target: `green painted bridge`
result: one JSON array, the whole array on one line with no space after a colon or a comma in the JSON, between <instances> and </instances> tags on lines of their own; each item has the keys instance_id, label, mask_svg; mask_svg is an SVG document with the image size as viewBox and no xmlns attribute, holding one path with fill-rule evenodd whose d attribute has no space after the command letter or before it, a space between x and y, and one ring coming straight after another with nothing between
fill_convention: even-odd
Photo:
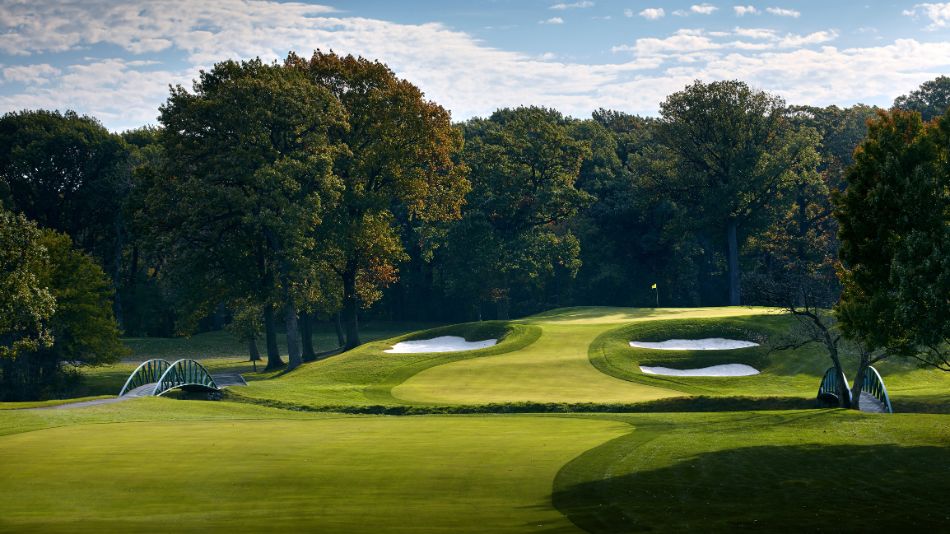
<instances>
[{"instance_id":1,"label":"green painted bridge","mask_svg":"<svg viewBox=\"0 0 950 534\"><path fill-rule=\"evenodd\" d=\"M205 367L195 360L189 359L182 359L172 362L162 359L151 359L140 364L132 373L119 393L118 397L160 396L170 391L178 389L189 391L205 391L212 392L219 391L224 387L235 385L247 385L238 373L213 375L209 373Z\"/></svg>"},{"instance_id":2,"label":"green painted bridge","mask_svg":"<svg viewBox=\"0 0 950 534\"><path fill-rule=\"evenodd\" d=\"M882 378L876 369L872 366L868 366L860 379L863 380L862 391L860 396L859 409L864 412L881 413L893 413L891 402ZM831 367L826 372L821 382L817 397L821 401L837 405L839 398L839 389L843 383L849 402L853 402L851 389L847 385L847 379L843 372L838 372L835 367Z\"/></svg>"}]
</instances>

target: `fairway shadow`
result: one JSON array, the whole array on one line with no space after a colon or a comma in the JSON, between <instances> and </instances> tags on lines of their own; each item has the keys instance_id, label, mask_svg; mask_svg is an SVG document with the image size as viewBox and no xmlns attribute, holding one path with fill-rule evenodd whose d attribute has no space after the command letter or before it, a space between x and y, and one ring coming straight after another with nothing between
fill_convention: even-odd
<instances>
[{"instance_id":1,"label":"fairway shadow","mask_svg":"<svg viewBox=\"0 0 950 534\"><path fill-rule=\"evenodd\" d=\"M598 466L586 461L568 464L566 477L559 474L552 499L554 506L578 526L590 532L688 531L890 531L945 531L950 515L944 499L950 490L950 447L925 446L905 447L889 445L831 445L760 446L701 453L666 467L617 476L598 476L605 472L613 472L620 466ZM563 479L594 480L560 487ZM633 439L623 449L625 453L637 447Z\"/></svg>"}]
</instances>

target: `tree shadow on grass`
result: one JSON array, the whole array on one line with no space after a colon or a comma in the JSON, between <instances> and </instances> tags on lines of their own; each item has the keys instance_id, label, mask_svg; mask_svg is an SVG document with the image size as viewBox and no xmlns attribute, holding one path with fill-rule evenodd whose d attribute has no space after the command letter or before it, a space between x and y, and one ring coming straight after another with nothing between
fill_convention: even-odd
<instances>
[{"instance_id":1,"label":"tree shadow on grass","mask_svg":"<svg viewBox=\"0 0 950 534\"><path fill-rule=\"evenodd\" d=\"M827 531L846 532L869 531L946 531L950 522L950 508L945 500L950 490L950 447L925 446L904 447L887 444L865 446L764 446L733 449L699 454L659 469L612 476L584 476L592 481L561 487L556 483L553 504L575 524L590 532L693 531ZM581 463L566 467L575 470L586 468Z\"/></svg>"}]
</instances>

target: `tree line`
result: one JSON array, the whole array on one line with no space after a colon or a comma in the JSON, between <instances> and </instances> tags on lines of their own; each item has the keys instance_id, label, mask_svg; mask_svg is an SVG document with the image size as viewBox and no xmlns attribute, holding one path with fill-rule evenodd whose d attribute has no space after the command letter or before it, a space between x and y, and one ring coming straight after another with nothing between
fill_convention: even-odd
<instances>
[{"instance_id":1,"label":"tree line","mask_svg":"<svg viewBox=\"0 0 950 534\"><path fill-rule=\"evenodd\" d=\"M950 97L950 79L941 77L896 100L891 112L860 104L848 108L795 106L739 81L696 82L666 98L656 118L598 109L589 119L575 119L543 106L501 109L487 117L453 123L448 112L380 62L318 51L308 58L292 54L279 63L225 61L200 75L191 88L173 86L154 126L113 134L91 117L40 110L8 113L0 121L0 201L4 210L4 302L16 311L0 327L4 354L3 381L18 374L6 368L65 341L82 326L50 328L64 308L51 280L11 273L50 270L67 256L89 268L88 287L76 291L111 304L88 337L104 344L56 356L51 362L99 363L120 357L117 334L175 336L229 325L256 359L262 346L270 369L317 358L310 331L318 320L334 324L344 349L360 345L360 319L467 320L510 317L573 304L652 306L656 282L661 306L768 304L829 308L843 291L850 303L860 301L871 280L905 292L897 279L917 280L917 288L948 275L947 233L945 144L940 144ZM855 244L871 227L892 226L892 240L903 241L917 212L896 212L927 200L933 225L914 234L915 248L869 249ZM902 183L932 176L931 189L906 191L919 196L865 209L861 203L879 193L881 170L884 165ZM900 299L874 306L900 309L902 325L932 309L942 310L946 337L947 287L930 286L930 301L915 308L904 301L920 295L910 286ZM867 158L874 142L894 151L916 150L903 167ZM934 348L928 361L940 354L948 339L910 337L901 346ZM884 124L918 120L888 138ZM870 278L862 261L891 262ZM936 255L925 270L916 260L933 245ZM289 362L282 361L277 336L286 335ZM872 330L856 319L847 323L854 335ZM897 213L911 217L905 226L893 226Z\"/></svg>"}]
</instances>

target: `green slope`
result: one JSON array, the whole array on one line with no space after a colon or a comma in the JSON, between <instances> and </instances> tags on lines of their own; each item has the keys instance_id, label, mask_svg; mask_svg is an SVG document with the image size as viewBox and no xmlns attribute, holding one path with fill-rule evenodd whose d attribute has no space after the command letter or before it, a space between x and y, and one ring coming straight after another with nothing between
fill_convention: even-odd
<instances>
[{"instance_id":1,"label":"green slope","mask_svg":"<svg viewBox=\"0 0 950 534\"><path fill-rule=\"evenodd\" d=\"M549 500L554 479L561 466L584 451L629 431L629 425L613 421L531 416L443 416L409 417L294 415L283 411L222 403L210 410L199 403L155 399L133 401L119 410L84 409L71 412L77 421L58 420L63 426L19 432L0 437L0 531L31 532L90 532L169 529L178 532L206 531L435 532L462 531L470 532L577 531L553 506ZM0 413L0 428L10 432L8 415L18 416L20 430L46 424L28 419L47 417L39 412L12 414ZM167 420L153 420L153 410L180 412ZM223 420L219 410L237 409ZM111 424L88 424L115 418ZM185 415L197 404L199 413ZM138 418L146 421L118 422Z\"/></svg>"}]
</instances>

